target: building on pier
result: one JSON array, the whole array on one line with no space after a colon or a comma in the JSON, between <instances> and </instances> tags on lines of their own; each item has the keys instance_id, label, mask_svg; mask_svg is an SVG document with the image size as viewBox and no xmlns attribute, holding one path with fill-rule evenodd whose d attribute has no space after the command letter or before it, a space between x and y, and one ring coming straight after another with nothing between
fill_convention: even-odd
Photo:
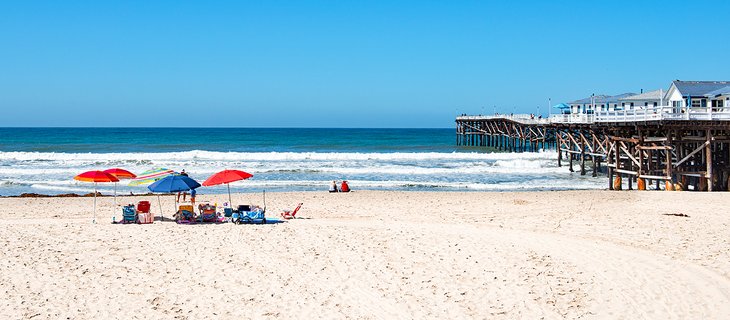
<instances>
[{"instance_id":1,"label":"building on pier","mask_svg":"<svg viewBox=\"0 0 730 320\"><path fill-rule=\"evenodd\" d=\"M635 95L633 95L622 98L619 99L621 108L616 110L622 110L626 109L631 110L636 108L640 108L655 107L663 104L663 100L664 92L662 89L651 91L645 92Z\"/></svg>"},{"instance_id":2,"label":"building on pier","mask_svg":"<svg viewBox=\"0 0 730 320\"><path fill-rule=\"evenodd\" d=\"M568 104L571 106L571 113L576 114L593 114L598 111L607 111L622 110L622 103L621 99L636 95L633 93L625 93L623 94L610 96L608 95L593 95L589 97L573 101Z\"/></svg>"},{"instance_id":3,"label":"building on pier","mask_svg":"<svg viewBox=\"0 0 730 320\"><path fill-rule=\"evenodd\" d=\"M665 97L669 106L672 106L674 112L687 112L687 108L696 110L702 108L722 108L726 104L730 95L730 82L726 81L686 81L674 80L670 86Z\"/></svg>"}]
</instances>

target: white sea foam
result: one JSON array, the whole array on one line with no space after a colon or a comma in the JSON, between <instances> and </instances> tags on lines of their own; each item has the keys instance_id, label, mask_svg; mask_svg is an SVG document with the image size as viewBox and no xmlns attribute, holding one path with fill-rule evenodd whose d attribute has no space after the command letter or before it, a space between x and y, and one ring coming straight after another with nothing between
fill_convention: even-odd
<instances>
[{"instance_id":1,"label":"white sea foam","mask_svg":"<svg viewBox=\"0 0 730 320\"><path fill-rule=\"evenodd\" d=\"M0 194L17 194L37 189L57 193L73 192L86 193L93 189L88 184L72 180L73 176L86 170L101 170L113 167L121 167L137 173L156 167L164 167L176 170L186 169L192 177L201 181L214 173L224 169L240 169L255 174L251 179L234 183L232 187L245 191L250 191L263 189L284 191L291 190L323 190L331 180L349 179L352 185L362 189L439 190L538 190L603 188L603 179L573 179L566 168L556 167L555 152L519 153L349 153L281 152L248 153L242 152L215 152L195 150L182 152L140 153L53 153L31 152L0 152ZM127 186L128 181L121 181L117 187L119 193L140 193L148 191L144 186L132 187ZM111 193L113 189L112 184L99 184L100 192ZM226 192L224 187L201 188L201 192Z\"/></svg>"}]
</instances>

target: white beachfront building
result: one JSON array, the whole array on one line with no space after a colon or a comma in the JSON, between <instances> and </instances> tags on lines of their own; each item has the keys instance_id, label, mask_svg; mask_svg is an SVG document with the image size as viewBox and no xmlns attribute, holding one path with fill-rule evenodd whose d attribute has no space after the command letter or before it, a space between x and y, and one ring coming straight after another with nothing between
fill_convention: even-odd
<instances>
[{"instance_id":1,"label":"white beachfront building","mask_svg":"<svg viewBox=\"0 0 730 320\"><path fill-rule=\"evenodd\" d=\"M651 91L629 96L619 99L621 106L623 110L630 110L644 108L654 107L658 106L663 105L663 99L664 91L660 89L658 90Z\"/></svg>"},{"instance_id":2,"label":"white beachfront building","mask_svg":"<svg viewBox=\"0 0 730 320\"><path fill-rule=\"evenodd\" d=\"M609 111L622 110L621 99L635 95L635 93L625 93L623 94L611 96L607 95L593 95L589 97L573 101L569 103L570 107L570 114L592 114L598 111Z\"/></svg>"},{"instance_id":3,"label":"white beachfront building","mask_svg":"<svg viewBox=\"0 0 730 320\"><path fill-rule=\"evenodd\" d=\"M573 122L580 123L630 121L683 120L730 120L730 81L686 81L674 80L667 91L657 90L637 94L629 93L614 96L602 95L595 95L556 106L563 111L558 115L553 115L550 121L559 122Z\"/></svg>"},{"instance_id":4,"label":"white beachfront building","mask_svg":"<svg viewBox=\"0 0 730 320\"><path fill-rule=\"evenodd\" d=\"M674 80L664 97L665 105L672 106L672 112L677 113L684 113L688 108L695 109L708 108L717 109L715 111L724 111L723 109L728 107L730 103L730 81L686 81Z\"/></svg>"},{"instance_id":5,"label":"white beachfront building","mask_svg":"<svg viewBox=\"0 0 730 320\"><path fill-rule=\"evenodd\" d=\"M712 91L706 94L706 97L711 100L711 106L715 111L724 112L730 110L730 85L714 91Z\"/></svg>"}]
</instances>

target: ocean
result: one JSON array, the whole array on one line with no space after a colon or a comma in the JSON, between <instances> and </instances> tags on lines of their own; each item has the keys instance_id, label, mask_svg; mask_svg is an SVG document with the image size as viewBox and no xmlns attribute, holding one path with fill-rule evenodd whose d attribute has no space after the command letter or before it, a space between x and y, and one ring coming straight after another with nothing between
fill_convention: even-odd
<instances>
[{"instance_id":1,"label":"ocean","mask_svg":"<svg viewBox=\"0 0 730 320\"><path fill-rule=\"evenodd\" d=\"M516 153L507 153L484 147L456 147L454 129L339 129L275 128L0 128L0 195L9 196L24 193L56 194L67 193L87 193L93 190L90 184L72 180L76 174L90 170L101 170L118 167L137 173L161 167L179 171L185 169L191 177L201 182L215 172L226 169L239 169L253 174L254 178L230 184L233 192L281 191L325 191L332 180L347 180L353 190L482 191L596 189L605 188L605 179L570 173L566 167L558 168L555 151ZM146 186L130 186L123 179L116 187L119 194L146 193ZM225 193L225 186L198 188L200 194ZM113 193L114 184L99 184L99 191L106 194Z\"/></svg>"}]
</instances>

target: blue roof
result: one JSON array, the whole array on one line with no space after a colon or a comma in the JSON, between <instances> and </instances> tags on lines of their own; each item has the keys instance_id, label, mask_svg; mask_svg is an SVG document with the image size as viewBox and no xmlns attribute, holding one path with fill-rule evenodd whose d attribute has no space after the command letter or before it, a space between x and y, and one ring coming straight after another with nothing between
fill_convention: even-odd
<instances>
[{"instance_id":1,"label":"blue roof","mask_svg":"<svg viewBox=\"0 0 730 320\"><path fill-rule=\"evenodd\" d=\"M610 103L618 103L619 99L635 95L635 93L625 93L617 95L612 96L604 95L596 95L592 97L589 97L571 102L569 104L589 104L593 102L597 104ZM593 98L593 101L590 99Z\"/></svg>"},{"instance_id":2,"label":"blue roof","mask_svg":"<svg viewBox=\"0 0 730 320\"><path fill-rule=\"evenodd\" d=\"M692 96L704 96L710 93L723 88L724 87L730 86L730 82L726 81L684 81L676 80L672 82L682 95L683 97Z\"/></svg>"},{"instance_id":3,"label":"blue roof","mask_svg":"<svg viewBox=\"0 0 730 320\"><path fill-rule=\"evenodd\" d=\"M730 85L707 93L705 95L709 97L713 97L723 95L730 95Z\"/></svg>"}]
</instances>

